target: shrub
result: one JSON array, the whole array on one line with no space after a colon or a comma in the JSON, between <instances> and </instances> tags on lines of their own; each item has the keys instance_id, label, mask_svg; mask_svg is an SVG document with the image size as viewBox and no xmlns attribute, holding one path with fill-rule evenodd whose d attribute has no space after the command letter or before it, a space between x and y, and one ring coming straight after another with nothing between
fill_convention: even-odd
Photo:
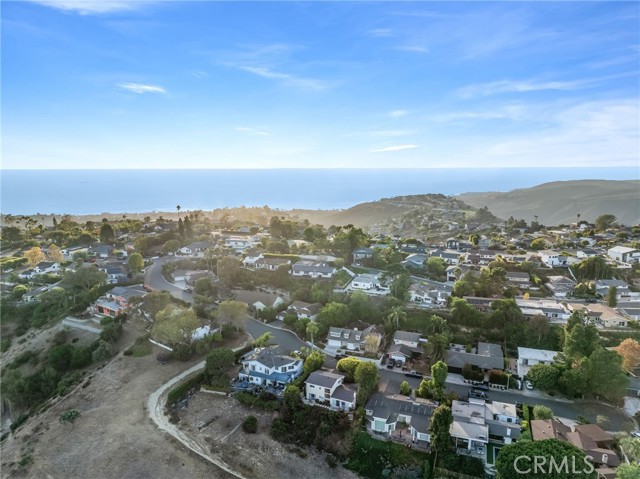
<instances>
[{"instance_id":1,"label":"shrub","mask_svg":"<svg viewBox=\"0 0 640 479\"><path fill-rule=\"evenodd\" d=\"M28 414L22 414L16 418L16 420L11 423L10 428L11 432L13 432L26 422L28 420L29 416Z\"/></svg>"},{"instance_id":2,"label":"shrub","mask_svg":"<svg viewBox=\"0 0 640 479\"><path fill-rule=\"evenodd\" d=\"M202 383L204 379L204 373L199 373L173 389L168 393L168 404L174 404L184 397L188 392Z\"/></svg>"},{"instance_id":3,"label":"shrub","mask_svg":"<svg viewBox=\"0 0 640 479\"><path fill-rule=\"evenodd\" d=\"M70 409L61 413L59 418L60 422L66 422L73 423L79 416L80 418L80 413L79 411L74 409Z\"/></svg>"},{"instance_id":4,"label":"shrub","mask_svg":"<svg viewBox=\"0 0 640 479\"><path fill-rule=\"evenodd\" d=\"M244 432L253 434L257 432L258 426L258 422L256 417L252 415L251 415L246 418L242 424L242 428Z\"/></svg>"}]
</instances>

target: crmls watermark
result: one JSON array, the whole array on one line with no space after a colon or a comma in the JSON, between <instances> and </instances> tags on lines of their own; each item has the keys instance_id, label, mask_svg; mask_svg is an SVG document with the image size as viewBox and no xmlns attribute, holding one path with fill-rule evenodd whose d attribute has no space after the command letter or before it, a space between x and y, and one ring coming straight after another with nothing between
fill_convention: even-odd
<instances>
[{"instance_id":1,"label":"crmls watermark","mask_svg":"<svg viewBox=\"0 0 640 479\"><path fill-rule=\"evenodd\" d=\"M560 459L554 457L540 456L518 456L514 461L514 469L519 474L531 474L529 473L546 474L560 473L567 474L590 474L595 470L591 460L592 456L585 456L581 461L574 456L568 457L566 456Z\"/></svg>"}]
</instances>

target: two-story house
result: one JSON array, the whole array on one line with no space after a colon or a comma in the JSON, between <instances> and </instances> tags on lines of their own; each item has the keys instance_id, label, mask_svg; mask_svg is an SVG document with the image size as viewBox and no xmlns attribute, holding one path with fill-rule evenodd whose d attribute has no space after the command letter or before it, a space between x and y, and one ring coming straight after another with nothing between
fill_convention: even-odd
<instances>
[{"instance_id":1,"label":"two-story house","mask_svg":"<svg viewBox=\"0 0 640 479\"><path fill-rule=\"evenodd\" d=\"M356 399L356 393L355 388L345 386L343 383L345 375L337 374L319 370L311 373L307 379L305 386L305 397L307 401L326 404L335 409L346 411L355 409Z\"/></svg>"},{"instance_id":2,"label":"two-story house","mask_svg":"<svg viewBox=\"0 0 640 479\"><path fill-rule=\"evenodd\" d=\"M284 320L285 316L291 314L295 314L298 319L310 319L311 321L315 321L322 306L322 303L313 303L313 304L300 301L294 301L287 309L279 313L276 317L280 320Z\"/></svg>"},{"instance_id":3,"label":"two-story house","mask_svg":"<svg viewBox=\"0 0 640 479\"><path fill-rule=\"evenodd\" d=\"M363 260L370 259L374 256L373 255L374 250L371 248L361 247L363 248L358 248L353 251L353 262L357 262Z\"/></svg>"},{"instance_id":4,"label":"two-story house","mask_svg":"<svg viewBox=\"0 0 640 479\"><path fill-rule=\"evenodd\" d=\"M558 352L556 351L537 349L532 348L518 347L517 374L520 378L524 378L528 373L531 367L537 364L545 364L547 365L552 364Z\"/></svg>"},{"instance_id":5,"label":"two-story house","mask_svg":"<svg viewBox=\"0 0 640 479\"><path fill-rule=\"evenodd\" d=\"M350 289L363 290L370 290L380 286L380 283L377 275L369 274L360 274L353 279L349 285Z\"/></svg>"},{"instance_id":6,"label":"two-story house","mask_svg":"<svg viewBox=\"0 0 640 479\"><path fill-rule=\"evenodd\" d=\"M542 263L549 267L554 267L565 266L567 263L567 258L560 253L556 251L550 250L543 250L538 253Z\"/></svg>"},{"instance_id":7,"label":"two-story house","mask_svg":"<svg viewBox=\"0 0 640 479\"><path fill-rule=\"evenodd\" d=\"M266 386L283 386L290 383L302 374L303 366L303 361L297 358L277 354L273 349L267 348L258 348L246 354L242 359L242 365L239 375L239 380L248 381L254 384Z\"/></svg>"},{"instance_id":8,"label":"two-story house","mask_svg":"<svg viewBox=\"0 0 640 479\"><path fill-rule=\"evenodd\" d=\"M625 263L639 262L640 258L640 250L633 248L622 246L616 246L607 250L607 255L612 259Z\"/></svg>"},{"instance_id":9,"label":"two-story house","mask_svg":"<svg viewBox=\"0 0 640 479\"><path fill-rule=\"evenodd\" d=\"M61 269L60 263L55 262L41 262L35 266L33 270L33 275L54 274L59 273Z\"/></svg>"},{"instance_id":10,"label":"two-story house","mask_svg":"<svg viewBox=\"0 0 640 479\"><path fill-rule=\"evenodd\" d=\"M94 313L115 317L130 310L132 298L142 298L148 293L142 286L134 285L132 286L117 286L96 300L92 308Z\"/></svg>"},{"instance_id":11,"label":"two-story house","mask_svg":"<svg viewBox=\"0 0 640 479\"><path fill-rule=\"evenodd\" d=\"M368 429L376 435L380 435L386 438L394 437L400 429L399 425L407 425L411 442L419 447L427 447L430 441L430 420L437 403L420 398L412 399L401 397L390 397L377 393L371 395L365 406L365 414L368 424Z\"/></svg>"},{"instance_id":12,"label":"two-story house","mask_svg":"<svg viewBox=\"0 0 640 479\"><path fill-rule=\"evenodd\" d=\"M545 285L553 295L554 297L559 298L565 298L572 293L576 285L575 281L567 277L563 276L548 276L548 281Z\"/></svg>"},{"instance_id":13,"label":"two-story house","mask_svg":"<svg viewBox=\"0 0 640 479\"><path fill-rule=\"evenodd\" d=\"M344 349L352 351L363 351L368 349L376 351L379 346L382 336L375 326L371 325L366 328L361 330L357 329L331 327L327 336L327 345L332 348L340 349ZM369 337L374 338L370 340L366 339Z\"/></svg>"}]
</instances>

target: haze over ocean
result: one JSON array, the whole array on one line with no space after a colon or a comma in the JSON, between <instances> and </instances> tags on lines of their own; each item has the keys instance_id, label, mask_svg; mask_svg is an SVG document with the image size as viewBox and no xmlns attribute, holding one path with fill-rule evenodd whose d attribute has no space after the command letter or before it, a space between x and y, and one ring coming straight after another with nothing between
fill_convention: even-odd
<instances>
[{"instance_id":1,"label":"haze over ocean","mask_svg":"<svg viewBox=\"0 0 640 479\"><path fill-rule=\"evenodd\" d=\"M454 168L450 169L330 169L144 170L1 170L0 212L4 214L73 214L132 213L159 211L175 211L177 204L184 210L208 210L224 207L251 206L267 206L280 209L342 209L364 202L395 196L434 193L453 195L468 192L507 191L535 186L547 182L586 179L619 180L640 179L640 170L636 168L513 168L505 169L477 168L471 169Z\"/></svg>"}]
</instances>

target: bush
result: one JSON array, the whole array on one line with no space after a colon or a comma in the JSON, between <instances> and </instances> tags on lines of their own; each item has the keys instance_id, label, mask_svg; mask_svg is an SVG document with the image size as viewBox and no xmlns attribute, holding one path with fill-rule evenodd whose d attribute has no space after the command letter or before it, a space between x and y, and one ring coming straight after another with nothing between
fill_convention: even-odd
<instances>
[{"instance_id":1,"label":"bush","mask_svg":"<svg viewBox=\"0 0 640 479\"><path fill-rule=\"evenodd\" d=\"M76 419L80 417L80 413L79 411L74 409L70 409L61 413L59 418L60 422L66 422L73 423Z\"/></svg>"},{"instance_id":2,"label":"bush","mask_svg":"<svg viewBox=\"0 0 640 479\"><path fill-rule=\"evenodd\" d=\"M16 418L16 420L11 423L10 427L10 431L13 432L16 430L28 420L29 416L28 414L22 414Z\"/></svg>"},{"instance_id":3,"label":"bush","mask_svg":"<svg viewBox=\"0 0 640 479\"><path fill-rule=\"evenodd\" d=\"M244 432L253 434L257 432L258 426L258 422L256 417L252 415L251 415L246 418L242 424L242 428Z\"/></svg>"},{"instance_id":4,"label":"bush","mask_svg":"<svg viewBox=\"0 0 640 479\"><path fill-rule=\"evenodd\" d=\"M204 378L204 373L202 372L184 382L173 389L168 393L168 398L167 400L169 405L174 404L184 397L189 391L198 386L203 382Z\"/></svg>"}]
</instances>

